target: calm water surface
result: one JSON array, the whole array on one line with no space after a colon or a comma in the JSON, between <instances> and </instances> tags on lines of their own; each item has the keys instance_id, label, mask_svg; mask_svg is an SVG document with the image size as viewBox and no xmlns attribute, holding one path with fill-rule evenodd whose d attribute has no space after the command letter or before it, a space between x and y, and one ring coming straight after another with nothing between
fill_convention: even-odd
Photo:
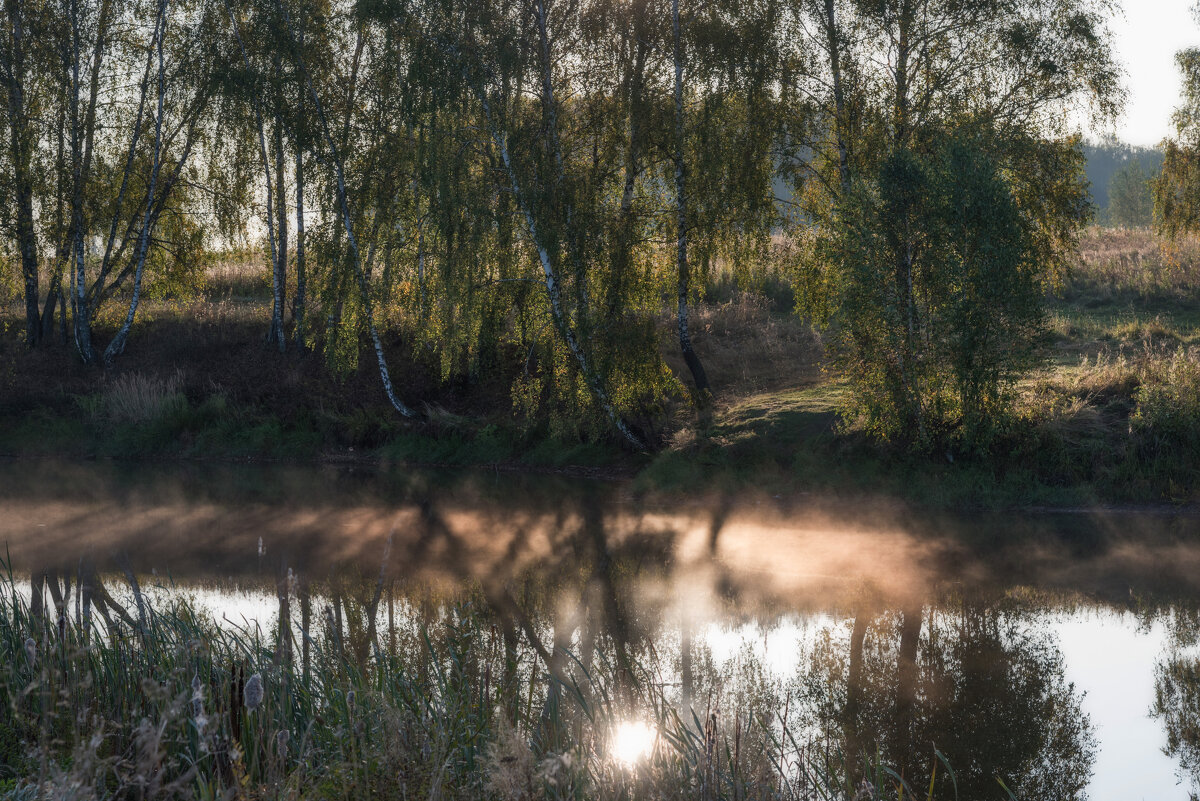
<instances>
[{"instance_id":1,"label":"calm water surface","mask_svg":"<svg viewBox=\"0 0 1200 801\"><path fill-rule=\"evenodd\" d=\"M678 705L704 718L715 710L730 727L752 716L787 730L800 743L831 743L849 753L878 753L919 776L935 747L957 769L963 798L996 797L996 776L1031 798L1186 799L1200 787L1200 519L1156 513L1087 512L1038 515L920 515L892 505L756 497L752 493L648 504L624 484L538 475L213 465L0 462L0 535L19 574L77 570L81 559L94 561L103 575L128 561L154 593L186 591L221 618L269 629L278 620L277 586L309 586L322 598L350 597L385 578L392 624L402 626L427 618L454 596L477 597L502 626L527 621L531 631L575 654L622 655L639 661Z\"/></svg>"}]
</instances>

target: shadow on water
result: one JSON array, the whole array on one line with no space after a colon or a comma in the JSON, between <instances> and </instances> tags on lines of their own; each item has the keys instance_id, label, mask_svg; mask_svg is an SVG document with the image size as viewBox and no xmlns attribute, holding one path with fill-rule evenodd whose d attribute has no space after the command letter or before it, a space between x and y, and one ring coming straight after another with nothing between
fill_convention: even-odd
<instances>
[{"instance_id":1,"label":"shadow on water","mask_svg":"<svg viewBox=\"0 0 1200 801\"><path fill-rule=\"evenodd\" d=\"M365 669L380 649L396 653L407 627L447 628L446 604L469 597L483 604L491 629L484 672L509 726L523 724L543 752L563 751L584 725L561 709L592 702L593 674L612 676L604 692L631 708L651 685L676 710L713 760L717 741L731 745L738 771L767 771L801 799L812 754L837 754L847 785L855 788L882 761L914 787L940 786L964 799L1001 798L1065 799L1110 797L1090 782L1104 748L1056 633L1057 620L1078 613L1119 616L1140 631L1166 627L1165 649L1153 666L1153 717L1178 774L1200 787L1200 612L1195 601L1200 573L1199 519L1166 515L1106 512L1035 515L923 515L891 506L732 496L671 504L645 502L622 484L529 475L232 466L5 463L0 465L0 533L19 572L32 577L34 614L62 619L94 607L111 630L144 617L141 582L250 587L275 600L275 654L294 653L309 676L310 646L322 629L335 651ZM122 577L136 597L112 598Z\"/></svg>"}]
</instances>

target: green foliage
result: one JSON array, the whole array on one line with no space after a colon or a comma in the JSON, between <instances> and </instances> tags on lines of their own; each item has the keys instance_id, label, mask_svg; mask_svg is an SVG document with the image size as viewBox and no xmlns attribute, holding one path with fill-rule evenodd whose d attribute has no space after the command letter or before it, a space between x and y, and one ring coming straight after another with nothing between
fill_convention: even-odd
<instances>
[{"instance_id":1,"label":"green foliage","mask_svg":"<svg viewBox=\"0 0 1200 801\"><path fill-rule=\"evenodd\" d=\"M1032 223L1020 211L1010 188L991 159L968 142L954 141L925 158L907 150L895 153L870 180L860 180L841 209L842 226L822 244L840 283L836 335L838 362L854 386L845 412L852 420L861 416L867 430L885 439L903 442L923 449L954 442L969 449L984 447L997 435L1014 381L1036 361L1043 323Z\"/></svg>"},{"instance_id":2,"label":"green foliage","mask_svg":"<svg viewBox=\"0 0 1200 801\"><path fill-rule=\"evenodd\" d=\"M1147 376L1139 388L1136 397L1136 407L1131 418L1133 429L1142 437L1142 448L1154 454L1191 454L1200 449L1200 360L1183 348L1179 348L1170 356L1155 363L1155 374Z\"/></svg>"},{"instance_id":3,"label":"green foliage","mask_svg":"<svg viewBox=\"0 0 1200 801\"><path fill-rule=\"evenodd\" d=\"M1154 186L1155 221L1160 230L1173 237L1183 233L1200 230L1200 49L1191 48L1178 53L1175 59L1183 77L1183 102L1172 117L1178 136L1167 141L1163 169Z\"/></svg>"}]
</instances>

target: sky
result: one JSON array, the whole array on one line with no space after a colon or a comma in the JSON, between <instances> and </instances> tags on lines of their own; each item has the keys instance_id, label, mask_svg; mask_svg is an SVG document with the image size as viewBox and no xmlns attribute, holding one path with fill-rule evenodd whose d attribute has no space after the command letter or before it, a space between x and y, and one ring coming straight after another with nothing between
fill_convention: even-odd
<instances>
[{"instance_id":1,"label":"sky","mask_svg":"<svg viewBox=\"0 0 1200 801\"><path fill-rule=\"evenodd\" d=\"M1124 116L1117 122L1115 132L1120 139L1136 145L1153 146L1171 133L1170 117L1180 98L1180 77L1174 61L1175 52L1190 46L1200 46L1200 28L1190 12L1194 0L1124 0L1124 12L1111 19L1117 53L1127 72L1126 81L1129 97ZM1100 135L1104 130L1093 130L1093 135Z\"/></svg>"}]
</instances>

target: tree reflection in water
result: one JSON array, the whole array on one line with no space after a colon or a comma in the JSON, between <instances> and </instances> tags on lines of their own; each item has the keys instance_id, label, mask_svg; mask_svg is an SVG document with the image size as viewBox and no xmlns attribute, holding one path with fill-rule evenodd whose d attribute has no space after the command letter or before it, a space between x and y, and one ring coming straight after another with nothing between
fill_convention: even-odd
<instances>
[{"instance_id":1,"label":"tree reflection in water","mask_svg":"<svg viewBox=\"0 0 1200 801\"><path fill-rule=\"evenodd\" d=\"M770 798L817 798L806 769L824 769L841 788L854 787L880 761L893 767L923 798L936 765L935 798L1006 799L1000 778L1022 799L1082 799L1098 748L1043 605L1017 589L1092 576L1094 586L1117 588L1102 604L1129 605L1129 587L1148 578L1163 584L1162 560L1082 560L1079 539L1059 562L1048 545L1030 572L963 595L963 576L985 559L1020 574L1028 544L980 553L950 549L960 574L936 561L939 548L904 534L778 523L778 519L717 502L709 516L646 508L612 488L529 499L499 483L489 496L472 484L476 506L416 478L391 490L389 504L290 510L283 529L266 527L273 509L240 510L207 500L182 503L178 521L198 519L211 530L241 518L253 524L210 542L190 528L156 538L161 518L146 512L144 528L78 540L89 547L69 551L74 530L65 525L39 547L45 561L21 565L39 588L33 613L52 622L95 612L94 628L136 630L144 616L124 587L126 565L144 577L153 567L174 577L228 575L278 598L277 621L264 646L270 666L246 665L246 672L295 669L294 685L325 692L322 682L410 685L415 698L440 702L397 728L412 748L439 716L467 722L476 757L509 736L539 759L548 754L604 753L610 727L625 722L655 726L654 760L682 759L667 736L688 737L688 784L663 782L664 797L729 797L754 787ZM1171 612L1177 622L1176 646L1159 666L1156 712L1167 730L1168 747L1189 777L1200 775L1200 668L1195 652L1195 619ZM229 663L214 663L205 681L227 690ZM889 581L871 582L875 552L889 567ZM354 701L358 721L377 700L359 693ZM763 653L766 641L789 640L789 653ZM36 540L13 555L39 554ZM248 560L261 536L265 556ZM1189 562L1174 558L1181 583ZM739 632L720 645L719 630ZM605 721L588 715L606 709Z\"/></svg>"},{"instance_id":2,"label":"tree reflection in water","mask_svg":"<svg viewBox=\"0 0 1200 801\"><path fill-rule=\"evenodd\" d=\"M938 751L953 769L954 779L938 764L940 784L956 784L960 799L1008 798L998 777L1020 798L1082 799L1097 748L1087 715L1081 709L1081 694L1065 679L1063 659L1050 633L1030 626L1025 614L1010 604L954 599L938 605L912 606L902 611L861 612L854 617L848 638L843 627L827 629L817 638L809 665L801 674L798 687L809 723L831 739L842 743L851 765L860 766L864 757L878 753L915 787L928 788Z\"/></svg>"},{"instance_id":3,"label":"tree reflection in water","mask_svg":"<svg viewBox=\"0 0 1200 801\"><path fill-rule=\"evenodd\" d=\"M1200 641L1200 607L1180 604L1170 608L1171 634L1169 650L1155 667L1155 698L1152 714L1162 722L1166 735L1165 754L1179 761L1179 775L1182 780L1190 782L1190 799L1200 798L1200 654L1196 653Z\"/></svg>"}]
</instances>

